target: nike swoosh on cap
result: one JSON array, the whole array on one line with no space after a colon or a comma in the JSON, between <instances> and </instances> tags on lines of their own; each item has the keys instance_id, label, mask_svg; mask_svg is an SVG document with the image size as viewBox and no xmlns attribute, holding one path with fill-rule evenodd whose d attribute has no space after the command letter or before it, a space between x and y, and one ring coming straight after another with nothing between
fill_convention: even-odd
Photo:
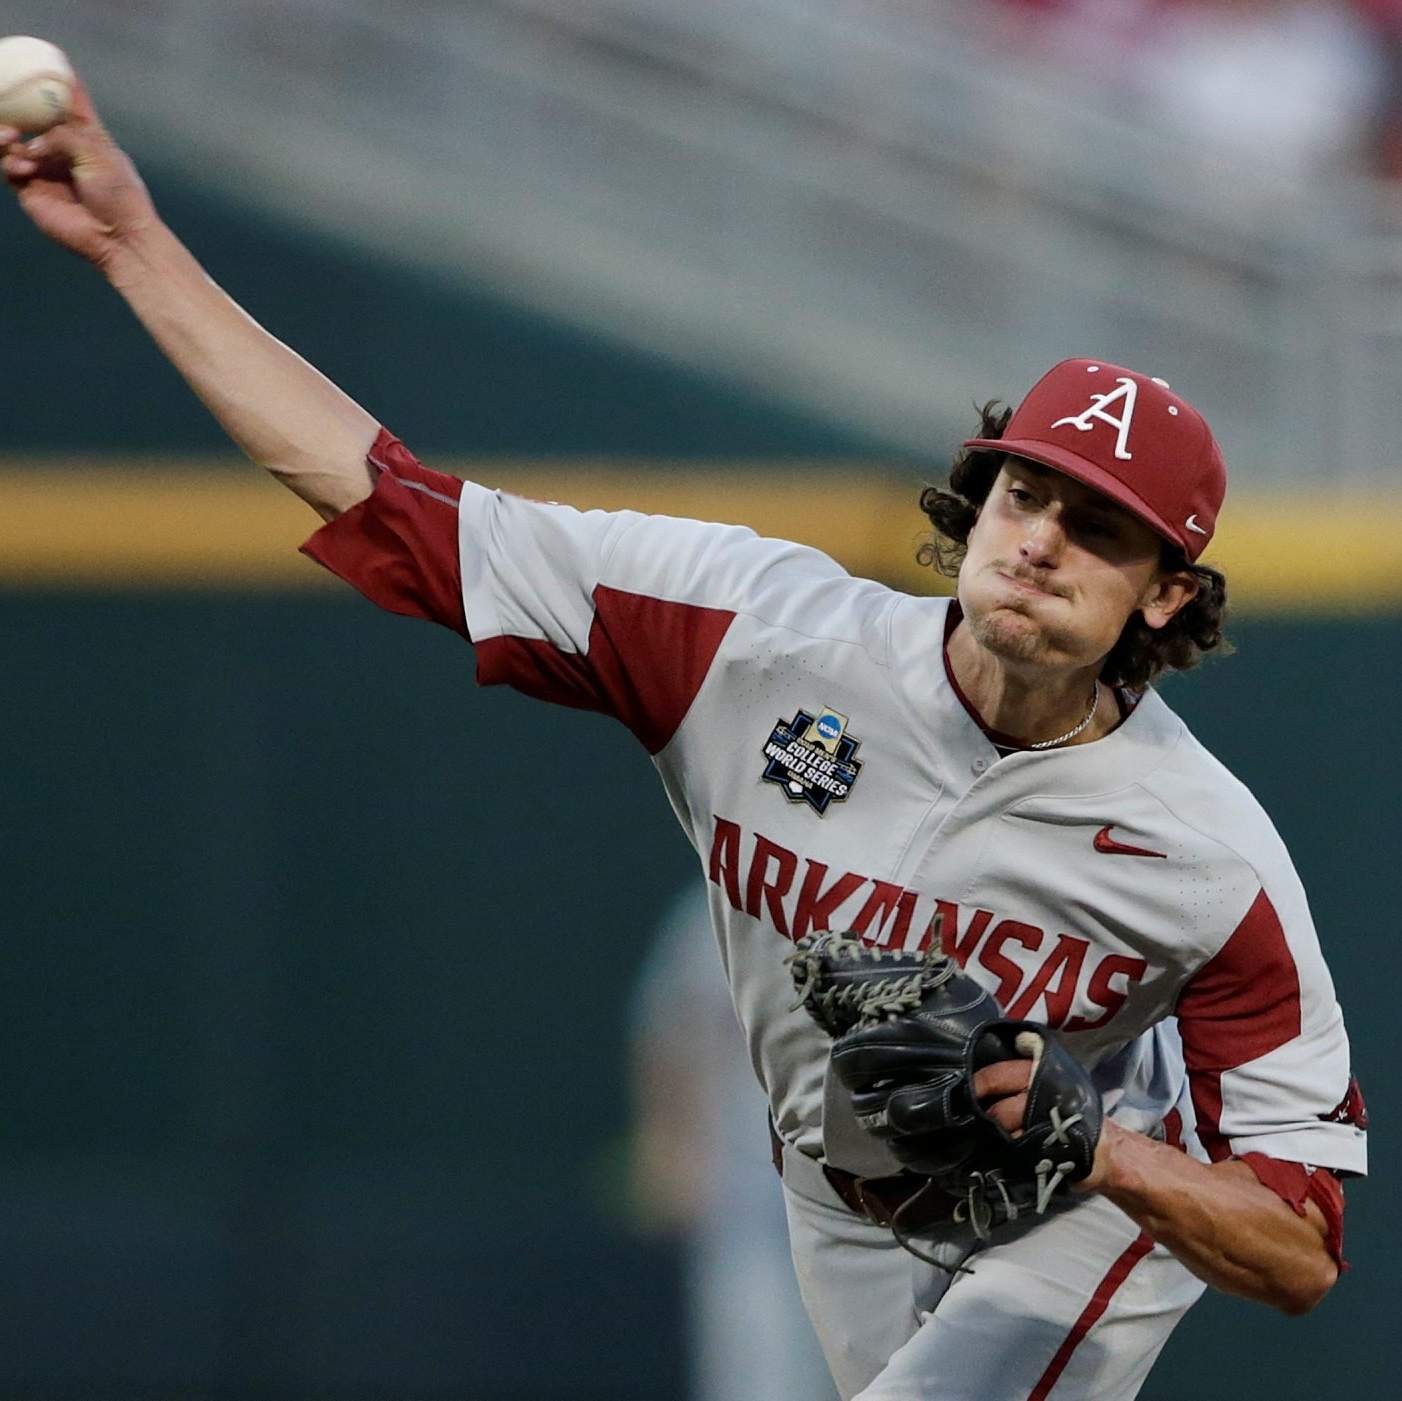
<instances>
[{"instance_id":1,"label":"nike swoosh on cap","mask_svg":"<svg viewBox=\"0 0 1402 1401\"><path fill-rule=\"evenodd\" d=\"M1185 522L1185 527L1189 530L1205 535L1209 533L1206 529L1197 524L1197 519L1196 512L1189 516Z\"/></svg>"}]
</instances>

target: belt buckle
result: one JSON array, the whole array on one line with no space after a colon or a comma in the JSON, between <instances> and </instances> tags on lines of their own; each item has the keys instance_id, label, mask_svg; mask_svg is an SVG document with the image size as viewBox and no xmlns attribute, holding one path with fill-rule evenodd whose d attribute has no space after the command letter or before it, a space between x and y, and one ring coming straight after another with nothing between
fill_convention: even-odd
<instances>
[{"instance_id":1,"label":"belt buckle","mask_svg":"<svg viewBox=\"0 0 1402 1401\"><path fill-rule=\"evenodd\" d=\"M868 1193L867 1182L876 1180L858 1176L854 1178L853 1187L864 1213L871 1222L883 1228L890 1228L894 1215L874 1190Z\"/></svg>"}]
</instances>

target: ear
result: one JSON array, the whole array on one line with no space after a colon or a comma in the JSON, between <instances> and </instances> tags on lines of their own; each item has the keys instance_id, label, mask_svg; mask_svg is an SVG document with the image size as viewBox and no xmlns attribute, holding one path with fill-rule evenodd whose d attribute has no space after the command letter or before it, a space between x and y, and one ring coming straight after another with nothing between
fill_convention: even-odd
<instances>
[{"instance_id":1,"label":"ear","mask_svg":"<svg viewBox=\"0 0 1402 1401\"><path fill-rule=\"evenodd\" d=\"M1161 629L1189 603L1196 597L1199 590L1199 580L1191 571L1181 570L1160 573L1141 597L1138 605L1148 626L1155 630Z\"/></svg>"}]
</instances>

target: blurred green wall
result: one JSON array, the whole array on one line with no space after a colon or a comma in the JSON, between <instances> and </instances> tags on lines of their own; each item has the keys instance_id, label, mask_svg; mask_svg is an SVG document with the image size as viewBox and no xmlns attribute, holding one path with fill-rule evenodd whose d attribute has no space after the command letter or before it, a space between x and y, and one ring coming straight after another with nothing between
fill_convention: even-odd
<instances>
[{"instance_id":1,"label":"blurred green wall","mask_svg":"<svg viewBox=\"0 0 1402 1401\"><path fill-rule=\"evenodd\" d=\"M439 629L384 617L349 594L52 594L0 593L0 841L3 845L0 1208L0 1397L15 1398L473 1397L476 1401L655 1401L680 1395L677 1259L628 1230L618 1172L627 1119L623 1041L630 984L662 901L696 870L643 753L610 721L473 688L470 650ZM1376 1185L1351 1188L1347 1248L1355 1270L1312 1317L1294 1321L1213 1296L1179 1330L1144 1395L1205 1401L1385 1394L1399 1363L1388 1285L1402 1230L1382 1203L1398 1162L1390 1131L1399 955L1390 917L1401 907L1397 692L1402 618L1243 621L1237 657L1167 686L1168 697L1272 811L1303 872L1346 1009L1375 1120ZM160 183L170 216L233 291L427 452L846 453L874 445L612 345L273 227ZM0 356L17 410L6 422L7 449L201 450L219 439L97 281L30 240L30 277L6 289Z\"/></svg>"}]
</instances>

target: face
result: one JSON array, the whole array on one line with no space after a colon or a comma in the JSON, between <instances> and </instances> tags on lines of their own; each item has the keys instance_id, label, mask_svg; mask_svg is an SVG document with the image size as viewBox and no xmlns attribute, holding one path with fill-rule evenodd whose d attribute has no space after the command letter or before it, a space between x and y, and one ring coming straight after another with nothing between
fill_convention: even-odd
<instances>
[{"instance_id":1,"label":"face","mask_svg":"<svg viewBox=\"0 0 1402 1401\"><path fill-rule=\"evenodd\" d=\"M1105 496L1057 472L1012 456L1006 458L972 529L958 580L958 597L975 640L1001 660L1022 670L1092 667L1112 649L1130 616L1141 610L1149 626L1160 629L1196 594L1193 574L1161 570L1160 536Z\"/></svg>"}]
</instances>

